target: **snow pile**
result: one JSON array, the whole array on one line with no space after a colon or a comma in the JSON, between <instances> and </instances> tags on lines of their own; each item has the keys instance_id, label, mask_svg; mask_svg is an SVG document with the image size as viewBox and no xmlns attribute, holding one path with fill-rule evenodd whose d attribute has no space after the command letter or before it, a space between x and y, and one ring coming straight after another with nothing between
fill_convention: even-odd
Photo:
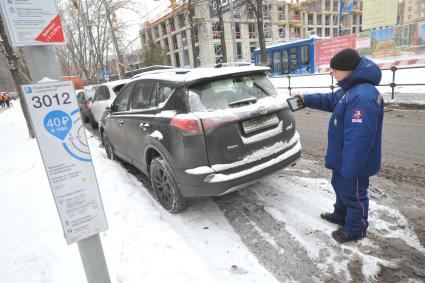
<instances>
[{"instance_id":1,"label":"snow pile","mask_svg":"<svg viewBox=\"0 0 425 283\"><path fill-rule=\"evenodd\" d=\"M108 221L109 230L101 234L101 238L112 282L275 282L274 277L259 264L257 260L246 248L213 201L209 199L200 200L179 215L171 215L162 209L137 179L126 171L118 162L108 160L96 137L89 137L89 143ZM84 272L76 244L67 247L38 148L36 140L27 138L26 126L17 102L15 107L0 114L0 147L9 149L1 152L0 183L0 202L2 253L0 260L0 277L2 282L86 282Z\"/></svg>"},{"instance_id":2,"label":"snow pile","mask_svg":"<svg viewBox=\"0 0 425 283\"><path fill-rule=\"evenodd\" d=\"M331 184L325 179L313 179L309 178L285 176L284 178L272 178L263 180L260 185L262 189L255 190L259 198L265 205L265 210L277 220L285 224L285 230L297 241L301 244L308 254L324 272L337 274L342 278L347 277L344 281L350 280L347 263L358 257L363 263L362 272L367 280L373 280L380 270L379 264L389 266L394 263L372 255L370 251L377 247L368 239L364 239L356 243L349 243L342 246L330 238L331 231L336 230L337 226L326 222L319 217L319 213L325 211L332 211L335 198ZM368 232L370 236L379 234L380 237L389 238L397 238L403 240L409 245L424 253L425 249L421 245L416 235L408 225L404 217L397 211L370 201L369 226ZM383 215L390 217L393 221L384 221Z\"/></svg>"}]
</instances>

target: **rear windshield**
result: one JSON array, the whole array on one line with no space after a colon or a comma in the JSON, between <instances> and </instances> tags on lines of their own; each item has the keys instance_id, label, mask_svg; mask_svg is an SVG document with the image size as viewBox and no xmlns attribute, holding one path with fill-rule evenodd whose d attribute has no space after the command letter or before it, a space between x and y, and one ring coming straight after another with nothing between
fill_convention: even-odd
<instances>
[{"instance_id":1,"label":"rear windshield","mask_svg":"<svg viewBox=\"0 0 425 283\"><path fill-rule=\"evenodd\" d=\"M272 96L275 97L278 95L277 91L269 80L265 75L244 75L246 76L234 77L195 85L189 88L189 99L192 111L205 111L219 109L225 109L231 107L237 107L256 102L259 99Z\"/></svg>"},{"instance_id":2,"label":"rear windshield","mask_svg":"<svg viewBox=\"0 0 425 283\"><path fill-rule=\"evenodd\" d=\"M95 88L91 88L93 89L89 89L85 91L86 95L86 100L92 99L94 97L95 93Z\"/></svg>"}]
</instances>

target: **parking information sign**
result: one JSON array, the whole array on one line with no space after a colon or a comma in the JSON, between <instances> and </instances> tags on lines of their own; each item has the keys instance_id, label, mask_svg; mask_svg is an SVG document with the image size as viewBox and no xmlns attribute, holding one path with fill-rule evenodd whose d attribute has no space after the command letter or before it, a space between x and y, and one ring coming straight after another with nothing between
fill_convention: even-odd
<instances>
[{"instance_id":1,"label":"parking information sign","mask_svg":"<svg viewBox=\"0 0 425 283\"><path fill-rule=\"evenodd\" d=\"M107 223L92 162L84 127L76 100L75 92L71 81L53 81L53 82L24 85L22 89L25 96L34 129L47 174L66 239L68 244L84 239L107 229Z\"/></svg>"},{"instance_id":2,"label":"parking information sign","mask_svg":"<svg viewBox=\"0 0 425 283\"><path fill-rule=\"evenodd\" d=\"M0 3L3 19L6 21L8 30L13 46L47 45L53 45L64 44L64 34L62 25L57 8L56 0L1 0Z\"/></svg>"}]
</instances>

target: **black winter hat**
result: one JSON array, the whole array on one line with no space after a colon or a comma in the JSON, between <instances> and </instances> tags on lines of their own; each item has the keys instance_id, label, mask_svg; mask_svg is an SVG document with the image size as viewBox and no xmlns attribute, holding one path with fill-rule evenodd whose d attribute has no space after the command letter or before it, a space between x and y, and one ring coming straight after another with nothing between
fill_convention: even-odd
<instances>
[{"instance_id":1,"label":"black winter hat","mask_svg":"<svg viewBox=\"0 0 425 283\"><path fill-rule=\"evenodd\" d=\"M361 59L361 58L359 54L355 49L347 48L340 51L332 57L331 61L330 62L330 67L333 69L344 71L352 71L356 68L359 63Z\"/></svg>"}]
</instances>

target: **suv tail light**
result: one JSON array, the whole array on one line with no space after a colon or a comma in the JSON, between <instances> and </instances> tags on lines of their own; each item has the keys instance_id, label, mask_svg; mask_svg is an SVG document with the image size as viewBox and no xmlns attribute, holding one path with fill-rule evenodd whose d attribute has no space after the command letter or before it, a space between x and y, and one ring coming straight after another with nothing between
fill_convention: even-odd
<instances>
[{"instance_id":1,"label":"suv tail light","mask_svg":"<svg viewBox=\"0 0 425 283\"><path fill-rule=\"evenodd\" d=\"M183 135L201 135L203 134L202 127L200 121L195 115L191 114L181 114L177 115L171 120L170 124L175 127L180 129L183 133Z\"/></svg>"}]
</instances>

